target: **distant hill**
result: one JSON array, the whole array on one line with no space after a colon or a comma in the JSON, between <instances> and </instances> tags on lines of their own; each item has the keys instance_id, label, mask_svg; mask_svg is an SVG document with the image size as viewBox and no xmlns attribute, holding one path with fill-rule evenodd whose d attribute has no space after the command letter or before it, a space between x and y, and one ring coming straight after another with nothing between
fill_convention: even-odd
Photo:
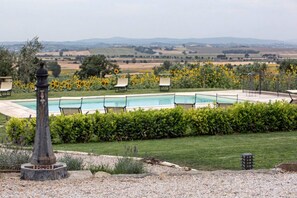
<instances>
[{"instance_id":1,"label":"distant hill","mask_svg":"<svg viewBox=\"0 0 297 198\"><path fill-rule=\"evenodd\" d=\"M172 45L191 44L195 44L208 45L206 44L215 45L225 45L229 46L238 45L270 46L274 46L283 47L293 45L297 45L297 40L285 41L275 40L271 40L248 38L225 37L207 38L187 38L183 39L173 38L148 38L140 39L132 38L114 37L112 38L100 38L88 39L73 41L64 41L60 42L48 41L41 41L45 47L45 51L55 51L63 49L74 50L81 50L99 48L103 48L115 46L127 46L156 45L161 46ZM25 42L0 42L0 46L4 46L14 51L18 51Z\"/></svg>"},{"instance_id":2,"label":"distant hill","mask_svg":"<svg viewBox=\"0 0 297 198\"><path fill-rule=\"evenodd\" d=\"M252 38L245 38L227 37L205 38L188 38L184 39L170 38L160 38L140 39L128 38L116 37L112 37L114 38L98 39L89 39L76 41L76 42L87 43L96 43L117 44L138 45L145 45L157 43L170 44L186 44L190 43L205 44L235 44L256 45L261 45L278 44L283 43L283 41L273 40L256 39Z\"/></svg>"},{"instance_id":3,"label":"distant hill","mask_svg":"<svg viewBox=\"0 0 297 198\"><path fill-rule=\"evenodd\" d=\"M293 39L285 41L285 43L292 44L297 44L297 39Z\"/></svg>"}]
</instances>

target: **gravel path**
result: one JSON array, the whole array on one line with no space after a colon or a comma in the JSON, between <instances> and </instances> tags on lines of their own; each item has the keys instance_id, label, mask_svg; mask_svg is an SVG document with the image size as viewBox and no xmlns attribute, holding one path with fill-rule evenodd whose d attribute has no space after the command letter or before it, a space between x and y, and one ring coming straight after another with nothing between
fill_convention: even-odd
<instances>
[{"instance_id":1,"label":"gravel path","mask_svg":"<svg viewBox=\"0 0 297 198\"><path fill-rule=\"evenodd\" d=\"M12 173L0 174L0 197L70 197L161 197L256 197L297 197L297 174L272 170L242 171L186 171L182 168L176 168L157 165L147 165L147 169L150 175L141 177L124 175L112 176L100 173L94 176L88 171L70 171L70 177L66 179L53 181L24 181L19 179L19 173ZM87 161L94 163L98 162L112 165L116 161L115 158L106 156L95 156L77 155L77 157L82 157ZM61 153L55 156L60 157Z\"/></svg>"}]
</instances>

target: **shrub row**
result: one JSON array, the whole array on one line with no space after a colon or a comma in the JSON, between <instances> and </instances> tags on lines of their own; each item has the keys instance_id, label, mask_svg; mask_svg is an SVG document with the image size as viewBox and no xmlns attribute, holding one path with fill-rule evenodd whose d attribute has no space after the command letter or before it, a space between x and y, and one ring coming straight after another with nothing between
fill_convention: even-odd
<instances>
[{"instance_id":1,"label":"shrub row","mask_svg":"<svg viewBox=\"0 0 297 198\"><path fill-rule=\"evenodd\" d=\"M180 108L156 110L147 110L149 111L140 110L118 114L111 113L103 114L97 112L93 114L83 115L78 114L70 116L50 116L50 124L51 134L53 143L72 143L87 142L110 141L135 140L170 138L189 136L206 135L241 133L251 133L280 131L297 130L297 105L291 105L285 102L278 102L266 104L262 103L246 103L237 104L229 108L202 108L190 110L184 110ZM10 139L15 142L24 142L27 144L33 144L36 122L35 118L29 119L23 119L11 118L6 125L6 130Z\"/></svg>"}]
</instances>

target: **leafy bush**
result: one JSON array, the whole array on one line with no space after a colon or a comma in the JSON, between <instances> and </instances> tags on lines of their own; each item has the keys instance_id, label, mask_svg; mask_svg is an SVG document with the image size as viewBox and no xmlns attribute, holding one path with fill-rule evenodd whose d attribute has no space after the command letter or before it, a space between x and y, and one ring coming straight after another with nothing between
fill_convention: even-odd
<instances>
[{"instance_id":1,"label":"leafy bush","mask_svg":"<svg viewBox=\"0 0 297 198\"><path fill-rule=\"evenodd\" d=\"M93 134L93 120L92 120L90 115L84 115L76 114L72 116L66 116L62 115L57 117L51 117L50 122L51 132L54 140L53 143L67 143L84 142L88 142L91 138Z\"/></svg>"},{"instance_id":2,"label":"leafy bush","mask_svg":"<svg viewBox=\"0 0 297 198\"><path fill-rule=\"evenodd\" d=\"M248 133L249 132L267 132L278 131L297 130L297 106L284 102L276 102L274 103L263 104L259 103L244 103L238 104L232 108L232 127L234 130L234 132Z\"/></svg>"},{"instance_id":3,"label":"leafy bush","mask_svg":"<svg viewBox=\"0 0 297 198\"><path fill-rule=\"evenodd\" d=\"M34 140L36 124L36 120L35 118L31 119L32 118L27 119L11 118L8 122L6 126L7 135L13 143L20 145L32 144Z\"/></svg>"},{"instance_id":4,"label":"leafy bush","mask_svg":"<svg viewBox=\"0 0 297 198\"><path fill-rule=\"evenodd\" d=\"M134 160L134 159L126 157L118 159L118 161L115 165L115 167L113 171L114 174L138 174L145 173L144 165L143 162Z\"/></svg>"},{"instance_id":5,"label":"leafy bush","mask_svg":"<svg viewBox=\"0 0 297 198\"><path fill-rule=\"evenodd\" d=\"M192 110L188 112L187 119L188 120L190 125L191 125L191 131L190 135L207 135L226 134L230 134L234 131L233 130L230 124L231 119L230 112L231 109L214 108L202 108L200 109Z\"/></svg>"},{"instance_id":6,"label":"leafy bush","mask_svg":"<svg viewBox=\"0 0 297 198\"><path fill-rule=\"evenodd\" d=\"M220 134L243 133L271 132L275 131L297 130L297 106L290 104L286 102L264 103L250 103L246 102L236 104L231 107L226 109L218 108L214 109L206 108L193 110L188 112L186 116L190 123L192 135L211 135Z\"/></svg>"},{"instance_id":7,"label":"leafy bush","mask_svg":"<svg viewBox=\"0 0 297 198\"><path fill-rule=\"evenodd\" d=\"M74 170L83 170L84 166L83 163L83 159L78 157L74 157L70 155L66 155L59 159L60 162L62 162L66 163L67 167L67 169L71 171Z\"/></svg>"},{"instance_id":8,"label":"leafy bush","mask_svg":"<svg viewBox=\"0 0 297 198\"><path fill-rule=\"evenodd\" d=\"M103 114L97 112L93 114L83 115L78 114L70 116L50 116L51 135L53 143L69 143L99 141L117 141L171 138L188 136L226 134L239 133L251 133L280 131L297 130L297 105L292 105L285 102L278 102L265 104L263 103L250 103L246 102L233 105L233 106L226 109L222 108L201 108L190 110L185 110L181 108L154 110L139 110L117 114L113 113ZM7 133L10 139L14 142L24 141L27 144L32 144L34 136L36 123L35 119L21 119L13 118L8 121L6 127Z\"/></svg>"}]
</instances>

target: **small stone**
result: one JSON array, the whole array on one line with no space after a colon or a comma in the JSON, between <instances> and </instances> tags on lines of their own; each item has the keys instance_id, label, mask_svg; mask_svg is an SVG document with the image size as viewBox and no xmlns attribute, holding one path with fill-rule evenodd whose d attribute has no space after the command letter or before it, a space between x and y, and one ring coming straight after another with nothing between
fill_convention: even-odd
<instances>
[{"instance_id":1,"label":"small stone","mask_svg":"<svg viewBox=\"0 0 297 198\"><path fill-rule=\"evenodd\" d=\"M95 173L94 177L99 178L104 178L109 177L112 175L106 172L100 171L99 171Z\"/></svg>"},{"instance_id":2,"label":"small stone","mask_svg":"<svg viewBox=\"0 0 297 198\"><path fill-rule=\"evenodd\" d=\"M189 167L183 167L183 170L186 171L191 171L191 168Z\"/></svg>"},{"instance_id":3,"label":"small stone","mask_svg":"<svg viewBox=\"0 0 297 198\"><path fill-rule=\"evenodd\" d=\"M166 177L165 173L161 173L160 175L159 173L159 178L160 180L164 180Z\"/></svg>"}]
</instances>

